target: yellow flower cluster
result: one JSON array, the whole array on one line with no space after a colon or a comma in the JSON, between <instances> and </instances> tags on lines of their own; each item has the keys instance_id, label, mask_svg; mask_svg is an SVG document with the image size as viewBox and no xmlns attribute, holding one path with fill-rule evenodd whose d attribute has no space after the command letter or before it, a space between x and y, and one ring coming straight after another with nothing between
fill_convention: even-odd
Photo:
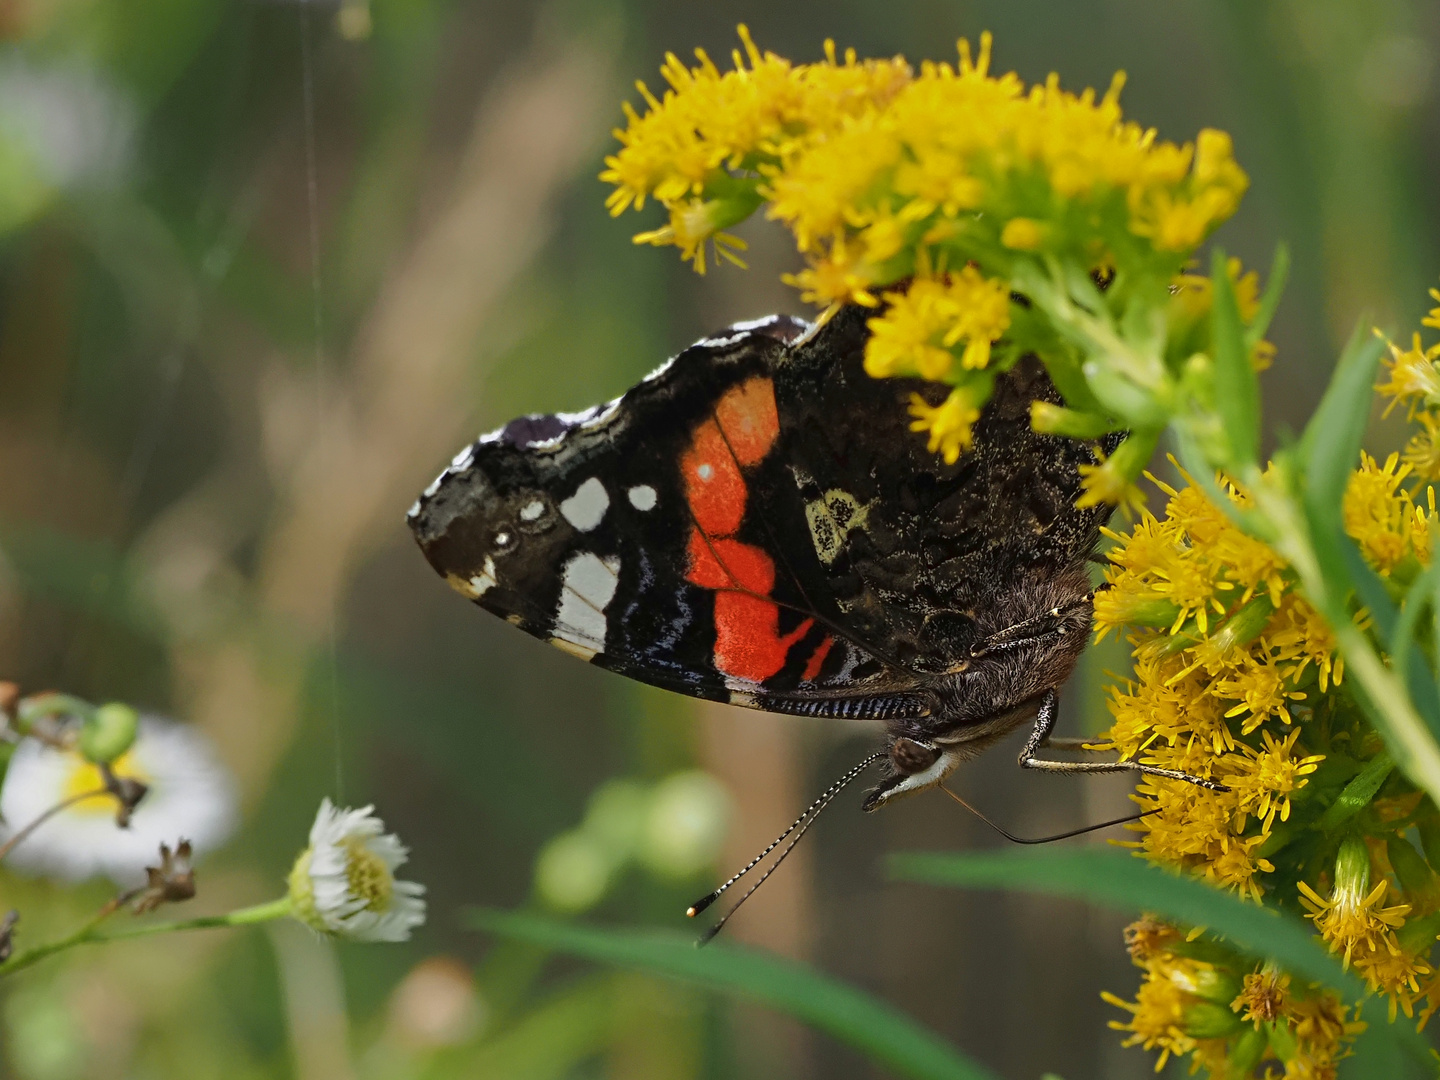
<instances>
[{"instance_id":1,"label":"yellow flower cluster","mask_svg":"<svg viewBox=\"0 0 1440 1080\"><path fill-rule=\"evenodd\" d=\"M756 47L743 25L732 69L724 72L701 50L693 67L669 54L661 70L668 87L658 99L641 83L645 113L626 106L627 124L601 178L614 186L607 203L617 215L654 197L669 214L665 226L636 235L636 242L674 246L703 273L708 243L717 257L737 262L744 243L724 232L762 207L791 231L807 267L787 279L827 312L849 303L887 309L872 320L865 367L874 376L916 376L969 390L938 407L917 403L914 426L950 459L970 443L970 427L992 384L976 373L1003 369L1036 343L1023 336L1007 343L998 366L990 352L1012 326L1011 295L1026 272L1082 281L1091 273L1125 271L1152 303L1208 234L1235 211L1248 182L1223 131L1203 130L1193 144L1177 145L1124 118L1119 102L1122 74L1103 95L1063 91L1056 76L1029 88L1016 74L990 75L991 37L983 34L977 56L962 39L957 64L924 62L916 72L903 58L859 61L852 50L840 59L829 41L822 62L800 65ZM1086 481L1094 501L1127 498L1138 470L1126 458Z\"/></svg>"},{"instance_id":2,"label":"yellow flower cluster","mask_svg":"<svg viewBox=\"0 0 1440 1080\"><path fill-rule=\"evenodd\" d=\"M1440 342L1427 346L1423 346L1421 332L1415 331L1410 349L1401 349L1395 342L1387 340L1390 356L1387 362L1388 380L1376 386L1376 391L1391 398L1387 411L1402 402L1406 403L1410 418L1419 423L1421 430L1413 435L1403 455L1405 463L1413 469L1418 479L1425 482L1440 480ZM1437 304L1421 322L1427 328L1440 329L1440 289L1433 288L1428 291Z\"/></svg>"},{"instance_id":3,"label":"yellow flower cluster","mask_svg":"<svg viewBox=\"0 0 1440 1080\"><path fill-rule=\"evenodd\" d=\"M1291 978L1266 966L1238 975L1231 956L1211 962L1189 954L1187 937L1148 916L1127 927L1126 936L1133 962L1145 973L1133 1003L1106 992L1101 998L1131 1014L1127 1021L1110 1021L1111 1028L1129 1033L1123 1045L1160 1051L1155 1070L1161 1072L1171 1056L1190 1056L1192 1073L1202 1067L1213 1077L1252 1075L1263 1061L1279 1061L1288 1080L1334 1080L1336 1063L1348 1053L1347 1046L1364 1028L1335 993L1310 984L1294 989Z\"/></svg>"},{"instance_id":4,"label":"yellow flower cluster","mask_svg":"<svg viewBox=\"0 0 1440 1080\"><path fill-rule=\"evenodd\" d=\"M1397 1011L1425 1020L1440 1007L1440 979L1428 957L1440 927L1440 881L1403 834L1415 823L1427 821L1417 793L1378 796L1389 767L1353 705L1334 691L1345 674L1328 627L1297 591L1294 573L1271 548L1246 534L1193 483L1179 490L1157 482L1169 498L1162 518L1147 514L1126 534L1107 533L1117 543L1094 607L1098 632L1124 634L1134 648L1135 669L1128 684L1111 688L1114 723L1106 736L1122 756L1220 781L1230 789L1222 793L1163 778L1147 778L1135 796L1147 814L1137 825L1140 853L1158 862L1183 867L1257 901L1275 888L1288 889L1333 951ZM1430 563L1434 490L1427 488L1423 507L1406 485L1414 470L1393 454L1382 464L1364 454L1343 495L1343 525L1373 569L1402 588ZM1236 1061L1237 1041L1212 1046L1195 1032L1220 1029L1197 1024L1185 982L1195 980L1198 963L1152 927L1149 946L1135 955L1147 974L1136 1002L1129 1003L1131 1043L1189 1056L1197 1066ZM1286 996L1278 981L1252 970L1230 1007L1246 1019L1262 1019L1267 1010L1288 1020L1288 1034L1270 1034L1260 1048L1285 1049L1286 1076L1326 1075L1345 1036L1344 1009ZM1367 790L1369 846L1353 833L1341 843L1334 870L1311 878L1287 848L1301 829L1324 840L1341 785L1378 764L1377 783ZM1330 754L1338 755L1325 795L1297 817L1293 812ZM1238 508L1248 505L1247 495L1232 485L1225 493ZM1405 900L1386 901L1400 887Z\"/></svg>"},{"instance_id":5,"label":"yellow flower cluster","mask_svg":"<svg viewBox=\"0 0 1440 1080\"><path fill-rule=\"evenodd\" d=\"M916 376L932 381L948 381L957 368L974 371L988 366L992 344L1010 327L1008 287L1002 282L986 279L973 267L968 265L946 279L917 279L907 291L884 294L888 305L883 315L868 321L872 336L865 355L865 371L873 377ZM958 360L952 350L961 342L965 345Z\"/></svg>"},{"instance_id":6,"label":"yellow flower cluster","mask_svg":"<svg viewBox=\"0 0 1440 1080\"><path fill-rule=\"evenodd\" d=\"M1142 848L1151 858L1183 865L1259 899L1263 888L1256 874L1274 869L1261 853L1277 821L1289 818L1291 798L1322 759L1300 748L1301 729L1292 726L1292 706L1342 676L1330 634L1313 609L1295 593L1285 565L1271 549L1243 533L1194 486L1178 490L1160 484L1170 499L1163 519L1146 514L1117 546L1094 607L1099 633L1129 632L1138 656L1134 679L1125 687L1111 687L1115 723L1107 735L1122 755L1223 782L1231 790L1222 792L1151 777L1139 788L1143 808L1156 811L1142 820Z\"/></svg>"}]
</instances>

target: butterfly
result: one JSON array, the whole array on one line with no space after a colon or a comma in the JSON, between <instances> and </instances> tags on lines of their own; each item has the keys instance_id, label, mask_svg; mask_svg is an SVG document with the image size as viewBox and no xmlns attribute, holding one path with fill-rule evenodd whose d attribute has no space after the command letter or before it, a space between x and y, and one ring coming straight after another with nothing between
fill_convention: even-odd
<instances>
[{"instance_id":1,"label":"butterfly","mask_svg":"<svg viewBox=\"0 0 1440 1080\"><path fill-rule=\"evenodd\" d=\"M521 416L462 450L410 509L408 521L427 560L462 595L521 629L589 663L682 694L775 713L884 721L886 745L835 783L763 856L808 821L865 768L880 763L885 774L864 799L867 811L941 783L960 764L1028 722L1020 766L1055 772L1141 772L1216 784L1134 761L1048 760L1041 748L1079 746L1053 737L1059 692L1090 638L1093 596L1089 570L1108 507L1078 507L1082 466L1096 464L1111 446L1035 432L1030 423L1032 401L1061 402L1040 361L1028 356L998 376L965 452L948 464L911 430L906 404L917 394L933 407L947 388L918 380L872 378L863 371L867 311L851 306L819 326L785 315L736 324L686 349L617 399L581 413Z\"/></svg>"}]
</instances>

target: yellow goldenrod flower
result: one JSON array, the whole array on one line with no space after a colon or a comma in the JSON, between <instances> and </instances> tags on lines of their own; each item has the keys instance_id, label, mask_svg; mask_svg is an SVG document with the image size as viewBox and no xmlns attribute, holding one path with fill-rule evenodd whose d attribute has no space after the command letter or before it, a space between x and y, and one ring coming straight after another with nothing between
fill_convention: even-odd
<instances>
[{"instance_id":1,"label":"yellow goldenrod flower","mask_svg":"<svg viewBox=\"0 0 1440 1080\"><path fill-rule=\"evenodd\" d=\"M1187 1012L1200 1001L1191 989L1197 969L1210 966L1197 961L1175 958L1164 953L1143 963L1145 976L1133 1004L1107 992L1101 994L1103 1000L1132 1014L1127 1022L1110 1021L1109 1026L1115 1030L1131 1032L1122 1045L1161 1051L1155 1070L1161 1071L1171 1055L1184 1056L1196 1050L1197 1040L1185 1032Z\"/></svg>"},{"instance_id":2,"label":"yellow goldenrod flower","mask_svg":"<svg viewBox=\"0 0 1440 1080\"><path fill-rule=\"evenodd\" d=\"M1038 250L1043 244L1045 233L1045 227L1033 219L1024 217L1016 217L1007 222L1001 232L1000 242L1007 248L1024 251Z\"/></svg>"},{"instance_id":3,"label":"yellow goldenrod flower","mask_svg":"<svg viewBox=\"0 0 1440 1080\"><path fill-rule=\"evenodd\" d=\"M1075 501L1078 508L1103 504L1122 507L1127 513L1139 511L1144 507L1144 496L1115 456L1113 455L1096 465L1081 465L1078 470L1082 479L1082 495Z\"/></svg>"},{"instance_id":4,"label":"yellow goldenrod flower","mask_svg":"<svg viewBox=\"0 0 1440 1080\"><path fill-rule=\"evenodd\" d=\"M1357 955L1368 956L1379 950L1390 951L1393 943L1392 931L1403 924L1410 907L1405 904L1381 906L1390 883L1383 878L1370 888L1370 856L1362 840L1352 837L1343 843L1336 860L1334 888L1330 897L1324 899L1305 881L1299 883L1303 904L1332 951L1340 953L1347 968Z\"/></svg>"},{"instance_id":5,"label":"yellow goldenrod flower","mask_svg":"<svg viewBox=\"0 0 1440 1080\"><path fill-rule=\"evenodd\" d=\"M1382 468L1368 455L1362 454L1361 468L1352 475L1343 500L1345 531L1355 539L1369 560L1381 574L1386 574L1406 556L1412 554L1422 562L1428 562L1430 545L1427 519L1413 504L1411 496L1400 486L1412 470L1410 466L1400 464L1399 454L1390 454Z\"/></svg>"},{"instance_id":6,"label":"yellow goldenrod flower","mask_svg":"<svg viewBox=\"0 0 1440 1080\"><path fill-rule=\"evenodd\" d=\"M1418 413L1416 418L1423 429L1412 436L1404 451L1403 460L1416 478L1424 482L1440 481L1440 415L1426 409Z\"/></svg>"},{"instance_id":7,"label":"yellow goldenrod flower","mask_svg":"<svg viewBox=\"0 0 1440 1080\"><path fill-rule=\"evenodd\" d=\"M922 278L915 280L907 291L884 294L888 305L883 315L867 321L872 335L866 349L865 369L872 377L917 376L932 381L952 381L960 372L985 368L989 361L991 344L1009 328L1009 289L1003 282L986 280L974 267L967 266L943 280ZM963 349L957 358L954 348L963 342Z\"/></svg>"},{"instance_id":8,"label":"yellow goldenrod flower","mask_svg":"<svg viewBox=\"0 0 1440 1080\"><path fill-rule=\"evenodd\" d=\"M1289 999L1290 976L1273 969L1267 965L1259 971L1246 974L1243 978L1243 989L1231 1005L1232 1009L1241 1012L1242 1019L1253 1022L1257 1028L1263 1023L1271 1023L1280 1017Z\"/></svg>"},{"instance_id":9,"label":"yellow goldenrod flower","mask_svg":"<svg viewBox=\"0 0 1440 1080\"><path fill-rule=\"evenodd\" d=\"M1435 365L1440 359L1440 344L1426 349L1422 345L1420 334L1415 332L1410 350L1401 350L1394 342L1386 341L1391 356L1387 361L1389 381L1375 385L1376 392L1392 397L1391 406L1405 400L1413 410L1418 404L1440 405L1440 373Z\"/></svg>"},{"instance_id":10,"label":"yellow goldenrod flower","mask_svg":"<svg viewBox=\"0 0 1440 1080\"><path fill-rule=\"evenodd\" d=\"M947 464L953 464L958 458L961 451L969 448L972 443L972 429L980 414L967 387L957 387L939 406L931 407L918 394L912 395L909 410L914 419L911 425L911 431L929 433L928 449L933 453L940 453Z\"/></svg>"}]
</instances>

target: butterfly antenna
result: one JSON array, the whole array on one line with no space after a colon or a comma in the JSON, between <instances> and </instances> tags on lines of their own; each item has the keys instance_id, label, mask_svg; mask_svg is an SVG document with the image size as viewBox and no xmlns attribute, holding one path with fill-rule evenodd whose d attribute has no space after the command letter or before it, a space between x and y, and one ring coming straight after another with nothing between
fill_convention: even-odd
<instances>
[{"instance_id":1,"label":"butterfly antenna","mask_svg":"<svg viewBox=\"0 0 1440 1080\"><path fill-rule=\"evenodd\" d=\"M1026 845L1042 844L1070 838L1117 825L1132 822L1158 811L1158 807L1152 809L1040 838L1024 838L1016 836L996 823L948 787L941 785L941 789L955 801L993 830L1011 842Z\"/></svg>"},{"instance_id":2,"label":"butterfly antenna","mask_svg":"<svg viewBox=\"0 0 1440 1080\"><path fill-rule=\"evenodd\" d=\"M795 821L740 870L714 890L691 905L686 912L687 917L695 917L712 905L733 885L763 861L793 833L793 837L774 862L717 923L708 929L696 944L702 945L713 939L744 902L755 892L784 860L829 803L868 767L886 756L882 751L869 756L850 769L821 794Z\"/></svg>"}]
</instances>

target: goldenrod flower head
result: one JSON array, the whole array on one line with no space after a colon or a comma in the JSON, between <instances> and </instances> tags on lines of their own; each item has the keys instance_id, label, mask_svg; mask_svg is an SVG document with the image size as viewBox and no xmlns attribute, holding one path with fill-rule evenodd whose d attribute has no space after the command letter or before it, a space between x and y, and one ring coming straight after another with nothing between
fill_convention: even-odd
<instances>
[{"instance_id":1,"label":"goldenrod flower head","mask_svg":"<svg viewBox=\"0 0 1440 1080\"><path fill-rule=\"evenodd\" d=\"M1128 1022L1109 1021L1111 1029L1130 1032L1122 1045L1160 1051L1155 1071L1162 1071L1171 1055L1184 1056L1196 1050L1197 1040L1185 1030L1187 1014L1200 1000L1193 990L1199 970L1210 966L1198 961L1175 957L1163 953L1140 963L1146 974L1133 1004L1109 993L1102 993L1102 998L1108 1003L1132 1013Z\"/></svg>"},{"instance_id":2,"label":"goldenrod flower head","mask_svg":"<svg viewBox=\"0 0 1440 1080\"><path fill-rule=\"evenodd\" d=\"M911 430L929 434L928 448L931 453L940 453L948 465L957 461L960 453L972 444L974 423L979 419L979 410L973 402L973 395L969 387L956 387L939 406L930 407L919 394L912 395L909 411L912 416Z\"/></svg>"},{"instance_id":3,"label":"goldenrod flower head","mask_svg":"<svg viewBox=\"0 0 1440 1080\"><path fill-rule=\"evenodd\" d=\"M991 347L1010 330L1009 294L1048 275L1059 281L1082 281L1103 268L1108 279L1123 272L1136 296L1163 320L1164 287L1183 267L1195 247L1235 210L1248 182L1223 131L1203 130L1193 144L1177 145L1125 118L1118 99L1125 79L1117 74L1104 94L1063 90L1056 74L1029 88L1015 73L991 74L991 36L982 35L977 53L962 39L957 63L924 62L917 71L901 59L859 61L852 50L839 60L832 43L819 63L798 64L757 48L742 25L731 71L723 71L701 50L692 66L668 55L661 71L668 88L659 99L641 84L644 114L627 105L619 152L608 158L601 178L614 186L607 203L616 215L653 197L668 211L669 223L636 236L637 242L673 246L702 273L711 240L716 258L739 262L726 230L759 208L790 230L807 266L786 279L829 313L845 303L876 307L883 289L910 280L909 289L884 293L889 308L872 323L865 364L873 376L910 375L959 386L972 371L1004 369L1036 344L1020 333L995 364ZM1133 452L1088 470L1081 504L1140 505L1133 481L1145 463ZM1087 422L1140 430L1148 451L1164 422L1153 406L1150 421L1087 414ZM922 427L947 454L966 444L969 423L945 424L946 437L927 421ZM1158 401L1154 374L1130 395ZM973 383L966 407L980 408L987 397ZM1149 314L1121 326L1149 324Z\"/></svg>"},{"instance_id":4,"label":"goldenrod flower head","mask_svg":"<svg viewBox=\"0 0 1440 1080\"><path fill-rule=\"evenodd\" d=\"M1135 484L1117 456L1113 455L1095 465L1081 465L1078 470L1082 479L1082 494L1076 501L1077 508L1106 504L1123 508L1127 514L1141 510L1144 506L1144 495Z\"/></svg>"},{"instance_id":5,"label":"goldenrod flower head","mask_svg":"<svg viewBox=\"0 0 1440 1080\"><path fill-rule=\"evenodd\" d=\"M1416 418L1422 428L1412 436L1405 449L1403 459L1416 478L1426 483L1440 480L1440 415L1428 410L1419 412Z\"/></svg>"},{"instance_id":6,"label":"goldenrod flower head","mask_svg":"<svg viewBox=\"0 0 1440 1080\"><path fill-rule=\"evenodd\" d=\"M1267 966L1258 971L1243 976L1243 989L1232 1004L1232 1008L1240 1012L1244 1020L1253 1022L1257 1028L1263 1023L1273 1022L1281 1016L1289 998L1290 976Z\"/></svg>"},{"instance_id":7,"label":"goldenrod flower head","mask_svg":"<svg viewBox=\"0 0 1440 1080\"><path fill-rule=\"evenodd\" d=\"M1403 924L1409 905L1381 906L1390 882L1382 877L1371 889L1370 855L1363 841L1351 836L1342 845L1336 859L1333 890L1329 898L1323 898L1304 881L1299 884L1304 904L1322 935L1335 950L1342 953L1345 965L1350 965L1357 947L1367 952L1384 943L1390 931Z\"/></svg>"},{"instance_id":8,"label":"goldenrod flower head","mask_svg":"<svg viewBox=\"0 0 1440 1080\"><path fill-rule=\"evenodd\" d=\"M953 381L960 372L984 369L989 362L991 344L1009 328L1009 289L1003 282L987 280L973 266L967 266L943 279L917 278L905 292L885 293L887 307L883 315L867 320L872 335L865 352L865 369L872 377L917 376L932 381Z\"/></svg>"},{"instance_id":9,"label":"goldenrod flower head","mask_svg":"<svg viewBox=\"0 0 1440 1080\"><path fill-rule=\"evenodd\" d=\"M1429 524L1424 512L1414 505L1412 496L1400 486L1412 470L1410 465L1400 463L1399 454L1390 454L1383 467L1367 454L1362 454L1361 467L1351 477L1344 496L1343 507L1346 532L1357 541L1365 555L1380 573L1386 574L1407 555L1412 555L1422 562L1428 562L1430 554Z\"/></svg>"},{"instance_id":10,"label":"goldenrod flower head","mask_svg":"<svg viewBox=\"0 0 1440 1080\"><path fill-rule=\"evenodd\" d=\"M1046 233L1045 226L1031 218L1025 217L1015 217L1007 222L1001 232L1000 241L1005 247L1019 251L1038 251L1043 245Z\"/></svg>"},{"instance_id":11,"label":"goldenrod flower head","mask_svg":"<svg viewBox=\"0 0 1440 1080\"><path fill-rule=\"evenodd\" d=\"M1402 350L1393 342L1386 340L1391 357L1386 361L1389 374L1388 381L1376 385L1375 390L1394 399L1391 404L1407 402L1413 410L1419 403L1429 406L1440 405L1440 372L1436 365L1440 358L1440 345L1423 348L1419 332L1414 333L1410 350Z\"/></svg>"}]
</instances>

